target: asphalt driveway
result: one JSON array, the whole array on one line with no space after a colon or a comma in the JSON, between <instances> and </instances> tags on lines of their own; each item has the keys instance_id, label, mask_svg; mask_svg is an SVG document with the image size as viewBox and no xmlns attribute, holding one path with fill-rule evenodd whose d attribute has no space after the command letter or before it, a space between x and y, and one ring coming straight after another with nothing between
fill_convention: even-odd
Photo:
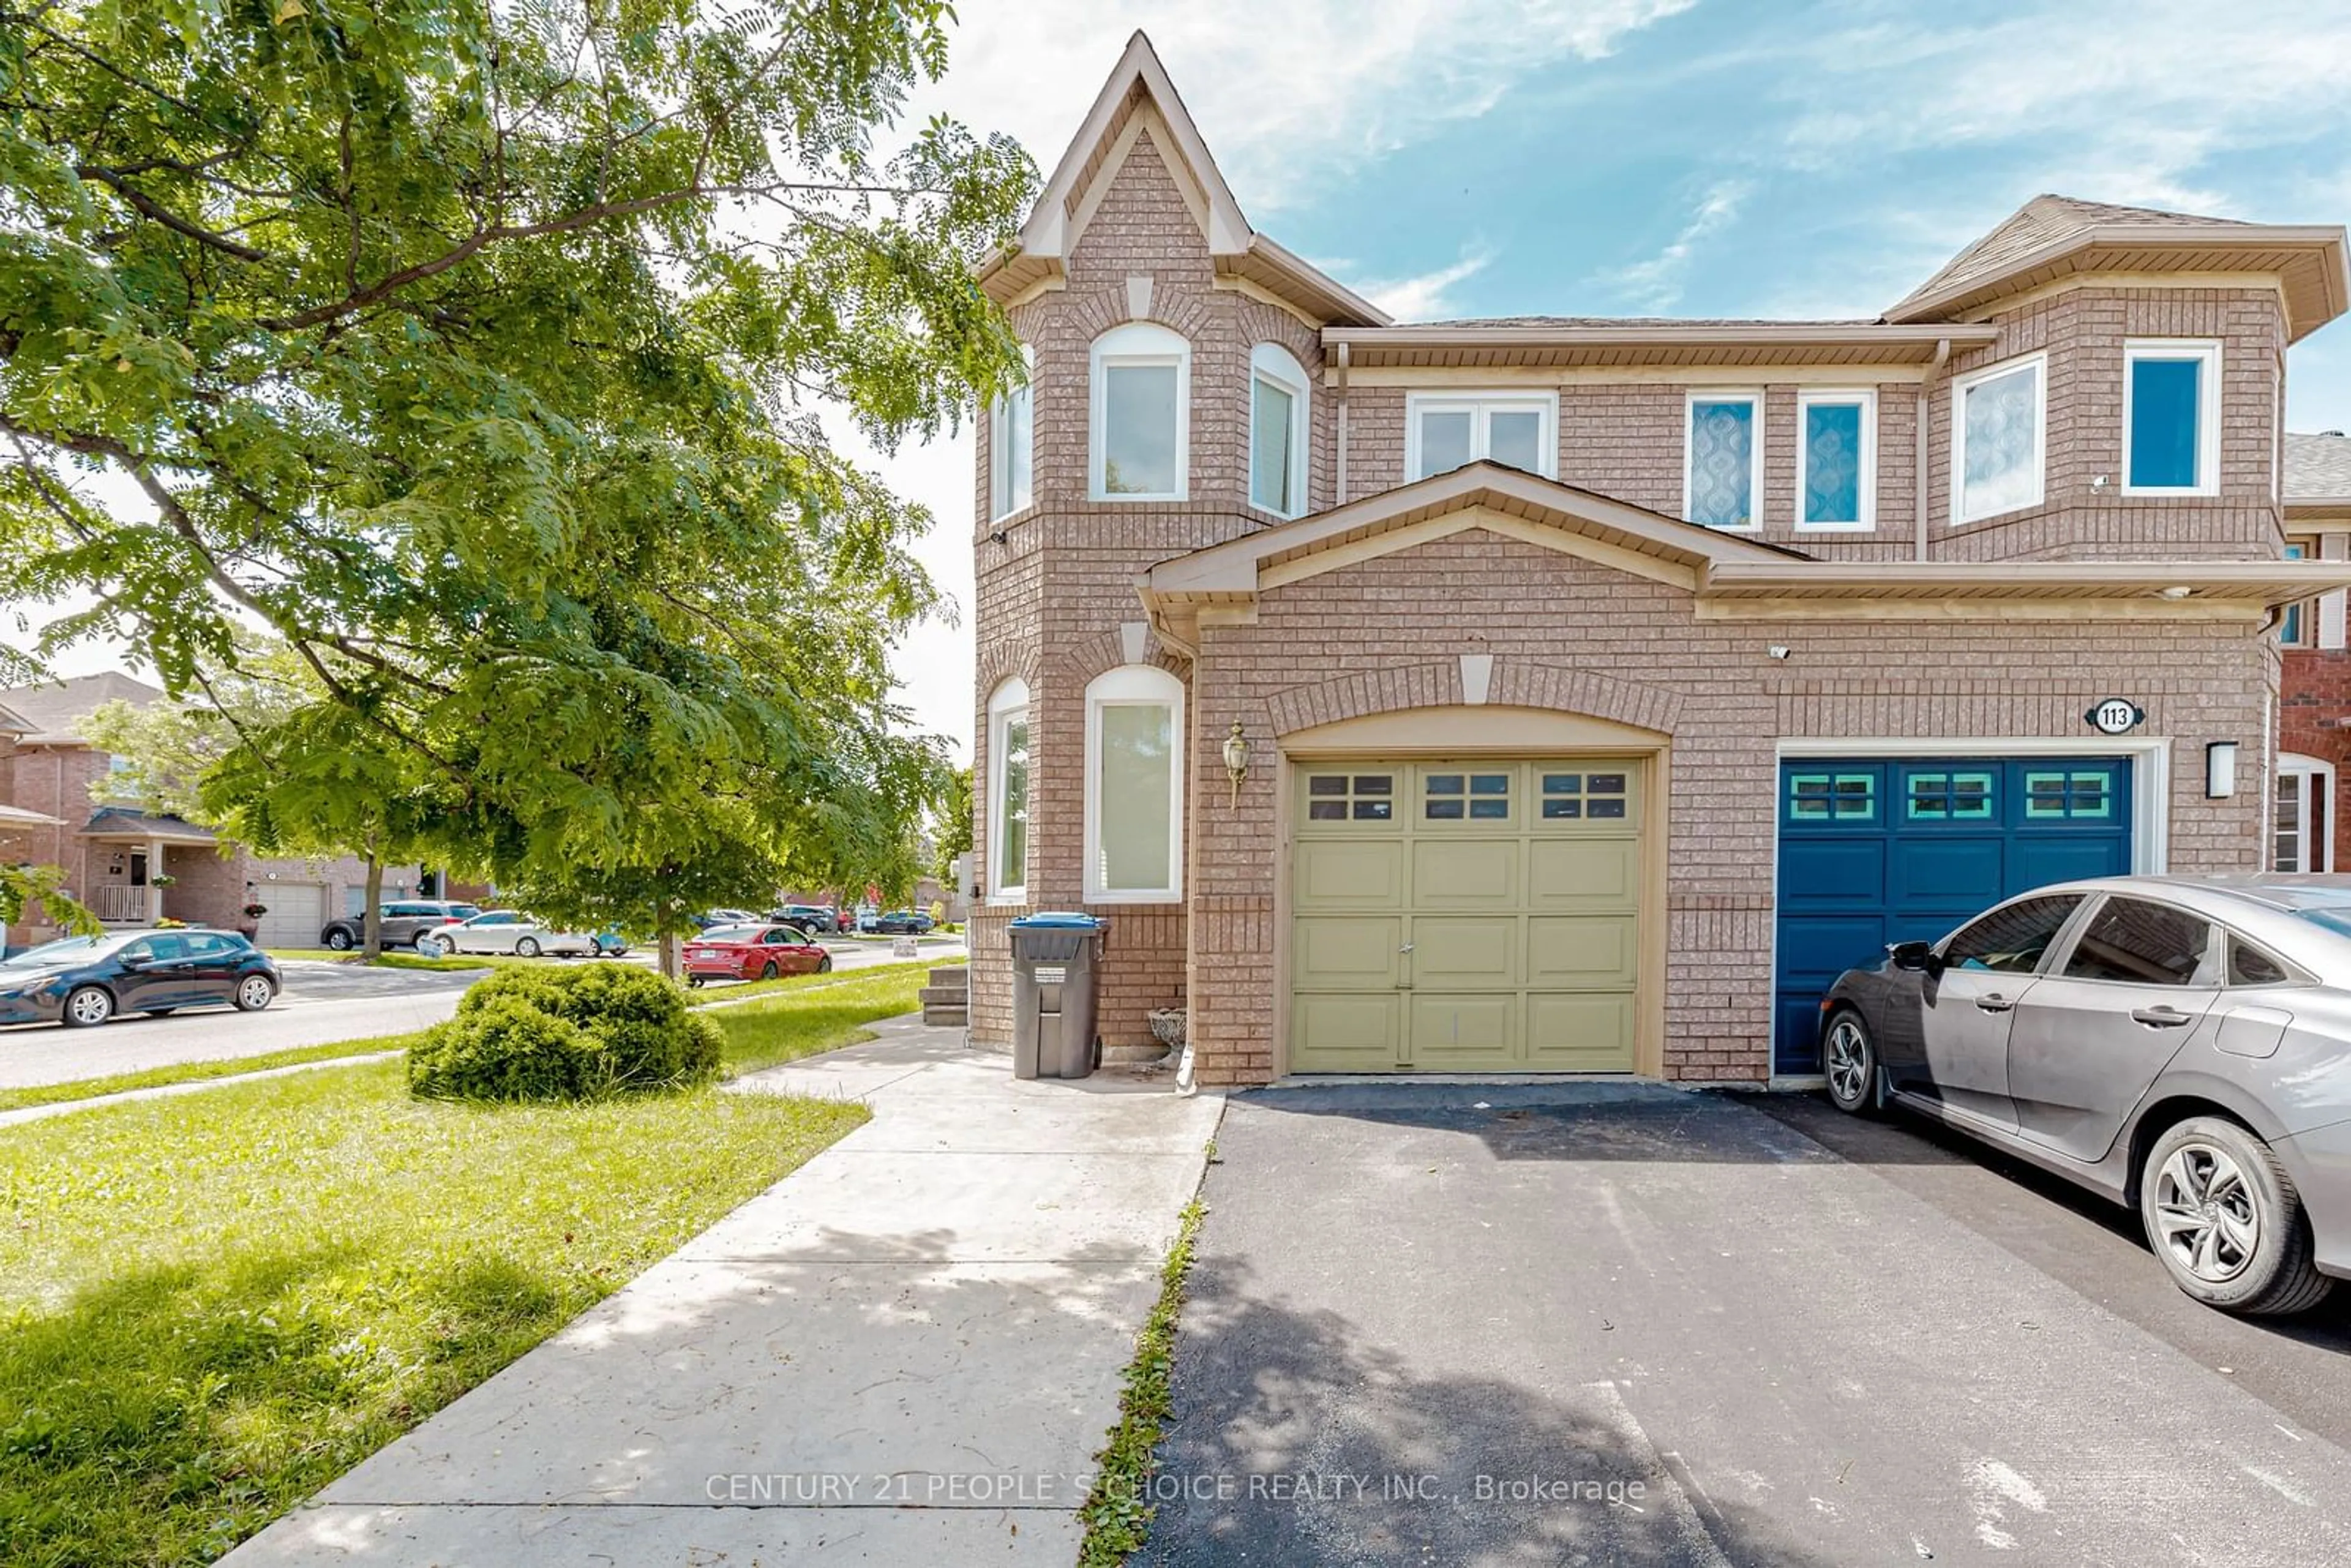
<instances>
[{"instance_id":1,"label":"asphalt driveway","mask_svg":"<svg viewBox=\"0 0 2351 1568\"><path fill-rule=\"evenodd\" d=\"M1850 1124L1812 1103L1625 1085L1495 1088L1371 1085L1262 1092L1231 1101L1206 1187L1209 1208L1179 1340L1152 1563L1781 1564L1946 1562L2294 1564L2351 1561L2351 1311L2335 1303L2309 1321L2261 1326L2220 1318L2178 1297L2120 1217L1920 1130Z\"/></svg>"}]
</instances>

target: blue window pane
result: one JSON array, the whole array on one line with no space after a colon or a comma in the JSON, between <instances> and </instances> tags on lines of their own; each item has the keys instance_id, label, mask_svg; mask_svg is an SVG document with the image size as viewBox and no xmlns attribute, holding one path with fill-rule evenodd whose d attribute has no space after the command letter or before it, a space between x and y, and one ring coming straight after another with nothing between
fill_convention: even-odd
<instances>
[{"instance_id":1,"label":"blue window pane","mask_svg":"<svg viewBox=\"0 0 2351 1568\"><path fill-rule=\"evenodd\" d=\"M2135 487L2194 488L2198 484L2198 415L2202 361L2196 359L2141 359L2131 361L2131 444L2128 483Z\"/></svg>"},{"instance_id":2,"label":"blue window pane","mask_svg":"<svg viewBox=\"0 0 2351 1568\"><path fill-rule=\"evenodd\" d=\"M1752 470L1753 403L1744 401L1696 402L1691 404L1689 465L1689 520L1713 527L1744 528L1754 520L1751 490Z\"/></svg>"},{"instance_id":3,"label":"blue window pane","mask_svg":"<svg viewBox=\"0 0 2351 1568\"><path fill-rule=\"evenodd\" d=\"M1812 403L1805 408L1804 521L1808 523L1856 523L1861 520L1862 406L1853 403Z\"/></svg>"}]
</instances>

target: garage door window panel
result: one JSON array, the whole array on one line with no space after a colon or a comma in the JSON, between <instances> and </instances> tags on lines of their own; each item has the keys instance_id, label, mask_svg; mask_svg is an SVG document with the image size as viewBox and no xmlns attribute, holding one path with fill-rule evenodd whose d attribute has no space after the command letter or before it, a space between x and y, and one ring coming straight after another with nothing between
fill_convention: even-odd
<instances>
[{"instance_id":1,"label":"garage door window panel","mask_svg":"<svg viewBox=\"0 0 2351 1568\"><path fill-rule=\"evenodd\" d=\"M1906 780L1906 813L1912 822L1953 822L1991 821L1996 815L1996 790L1994 776L1987 771L1912 772Z\"/></svg>"},{"instance_id":2,"label":"garage door window panel","mask_svg":"<svg viewBox=\"0 0 2351 1568\"><path fill-rule=\"evenodd\" d=\"M1310 822L1362 821L1385 821L1394 820L1395 776L1388 774L1312 773L1307 776L1306 818Z\"/></svg>"},{"instance_id":3,"label":"garage door window panel","mask_svg":"<svg viewBox=\"0 0 2351 1568\"><path fill-rule=\"evenodd\" d=\"M1510 818L1513 773L1506 771L1428 772L1422 776L1423 820L1429 822L1507 822Z\"/></svg>"}]
</instances>

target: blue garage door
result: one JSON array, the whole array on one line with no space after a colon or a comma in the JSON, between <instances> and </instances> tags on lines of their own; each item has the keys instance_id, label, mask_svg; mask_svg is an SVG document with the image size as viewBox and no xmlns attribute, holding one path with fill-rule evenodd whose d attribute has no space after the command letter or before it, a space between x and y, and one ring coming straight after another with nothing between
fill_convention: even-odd
<instances>
[{"instance_id":1,"label":"blue garage door","mask_svg":"<svg viewBox=\"0 0 2351 1568\"><path fill-rule=\"evenodd\" d=\"M1775 1070L1785 1074L1820 1071L1817 1010L1820 998L1843 969L1876 961L1889 942L1938 937L1986 906L2034 887L2074 878L2126 873L2131 869L2131 764L2116 758L2001 760L1937 758L1783 761L1780 777Z\"/></svg>"}]
</instances>

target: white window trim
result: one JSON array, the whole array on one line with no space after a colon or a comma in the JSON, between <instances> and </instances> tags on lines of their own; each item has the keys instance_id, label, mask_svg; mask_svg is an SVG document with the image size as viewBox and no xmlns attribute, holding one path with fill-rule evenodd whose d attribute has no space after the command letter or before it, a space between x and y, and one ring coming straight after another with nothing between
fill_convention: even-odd
<instances>
[{"instance_id":1,"label":"white window trim","mask_svg":"<svg viewBox=\"0 0 2351 1568\"><path fill-rule=\"evenodd\" d=\"M1089 499L1113 504L1182 501L1188 498L1189 375L1192 357L1189 341L1172 329L1154 323L1134 321L1114 328L1094 340L1090 354ZM1172 364L1176 370L1176 423L1174 448L1175 490L1162 493L1109 493L1105 488L1107 369L1116 366L1149 366Z\"/></svg>"},{"instance_id":2,"label":"white window trim","mask_svg":"<svg viewBox=\"0 0 2351 1568\"><path fill-rule=\"evenodd\" d=\"M1002 883L1004 777L1007 754L1005 734L1013 718L1027 719L1031 712L1030 694L1024 681L1015 677L1000 683L990 697L987 709L987 786L984 803L987 853L986 901L991 904L1016 904L1027 902L1026 876L1034 850L1034 820L1036 739L1032 723L1028 749L1029 763L1029 795L1031 831L1025 847L1021 883L1010 884Z\"/></svg>"},{"instance_id":3,"label":"white window trim","mask_svg":"<svg viewBox=\"0 0 2351 1568\"><path fill-rule=\"evenodd\" d=\"M1260 382L1269 382L1291 396L1291 442L1293 459L1285 506L1275 509L1276 515L1294 519L1308 510L1308 485L1311 431L1311 386L1302 366L1284 349L1274 343L1259 343L1250 351L1249 465L1246 479L1248 503L1255 509L1265 510L1255 499L1257 398Z\"/></svg>"},{"instance_id":4,"label":"white window trim","mask_svg":"<svg viewBox=\"0 0 2351 1568\"><path fill-rule=\"evenodd\" d=\"M1749 534L1761 531L1764 504L1764 477L1765 423L1763 393L1757 388L1691 388L1686 392L1683 425L1684 440L1682 519L1720 533ZM1694 411L1698 403L1743 402L1751 406L1750 499L1750 522L1743 526L1697 524L1691 514L1694 449Z\"/></svg>"},{"instance_id":5,"label":"white window trim","mask_svg":"<svg viewBox=\"0 0 2351 1568\"><path fill-rule=\"evenodd\" d=\"M1019 387L1010 390L989 404L989 432L988 504L991 521L1001 521L1034 506L1034 438L1035 420L1033 350L1024 344L1022 353L1029 377ZM1013 404L1025 401L1029 413L1027 450L1023 455L1029 479L1029 495L1022 497L1012 491L1008 464L1010 454L1009 416ZM999 465L1003 473L1004 506L998 507Z\"/></svg>"},{"instance_id":6,"label":"white window trim","mask_svg":"<svg viewBox=\"0 0 2351 1568\"><path fill-rule=\"evenodd\" d=\"M2035 351L1955 377L1951 384L1950 413L1952 432L1949 478L1949 527L1964 527L2041 507L2046 500L2048 357L2045 351ZM1963 511L1965 488L1966 393L1976 385L2028 368L2035 371L2035 421L2033 459L2033 493L2029 500L1997 511L1970 516Z\"/></svg>"},{"instance_id":7,"label":"white window trim","mask_svg":"<svg viewBox=\"0 0 2351 1568\"><path fill-rule=\"evenodd\" d=\"M1186 768L1185 689L1180 678L1156 665L1129 664L1108 670L1088 685L1085 695L1084 899L1092 904L1168 904L1181 902L1184 857L1183 830ZM1171 760L1169 858L1167 886L1159 889L1112 890L1102 885L1100 769L1102 748L1102 714L1105 708L1121 706L1165 706L1170 709Z\"/></svg>"},{"instance_id":8,"label":"white window trim","mask_svg":"<svg viewBox=\"0 0 2351 1568\"><path fill-rule=\"evenodd\" d=\"M2277 778L2300 774L2304 779L2298 805L2297 837L2305 860L2314 859L2317 863L2301 868L2304 872L2329 873L2335 872L2334 834L2331 815L2335 804L2334 766L2320 759L2293 753L2280 753L2277 758ZM2314 841L2312 836L2314 814L2312 809L2314 792L2324 792L2329 820L2323 838ZM2273 821L2267 837L2273 854L2274 831ZM2273 793L2277 786L2273 778L2272 787Z\"/></svg>"},{"instance_id":9,"label":"white window trim","mask_svg":"<svg viewBox=\"0 0 2351 1568\"><path fill-rule=\"evenodd\" d=\"M1472 461L1486 460L1489 452L1489 422L1493 412L1539 412L1541 422L1539 447L1541 476L1557 479L1559 436L1559 402L1557 392L1518 392L1499 390L1488 392L1407 394L1405 472L1405 483L1416 482L1420 476L1421 417L1424 411L1468 412L1473 415Z\"/></svg>"},{"instance_id":10,"label":"white window trim","mask_svg":"<svg viewBox=\"0 0 2351 1568\"><path fill-rule=\"evenodd\" d=\"M2314 596L2281 608L2276 625L2278 644L2284 649L2311 649L2319 645L2317 621L2323 596ZM2291 535L2284 541L2285 549L2301 553L2285 555L2284 559L2318 560L2324 547L2319 537L2308 535ZM2294 634L2291 639L2286 635L2289 615L2295 621Z\"/></svg>"},{"instance_id":11,"label":"white window trim","mask_svg":"<svg viewBox=\"0 0 2351 1568\"><path fill-rule=\"evenodd\" d=\"M2122 406L2121 494L2132 497L2212 497L2219 495L2220 462L2220 408L2222 364L2220 341L2209 339L2128 339L2125 340ZM2198 484L2194 486L2136 486L2130 482L2132 424L2135 362L2142 358L2163 360L2198 359L2203 366L2199 381L2197 446Z\"/></svg>"},{"instance_id":12,"label":"white window trim","mask_svg":"<svg viewBox=\"0 0 2351 1568\"><path fill-rule=\"evenodd\" d=\"M1876 510L1877 478L1877 394L1874 388L1834 389L1823 388L1799 390L1796 425L1797 455L1792 519L1797 531L1812 533L1859 533L1876 530ZM1809 410L1815 405L1839 406L1857 403L1860 409L1861 450L1858 475L1858 521L1808 522L1804 516L1809 459Z\"/></svg>"}]
</instances>

